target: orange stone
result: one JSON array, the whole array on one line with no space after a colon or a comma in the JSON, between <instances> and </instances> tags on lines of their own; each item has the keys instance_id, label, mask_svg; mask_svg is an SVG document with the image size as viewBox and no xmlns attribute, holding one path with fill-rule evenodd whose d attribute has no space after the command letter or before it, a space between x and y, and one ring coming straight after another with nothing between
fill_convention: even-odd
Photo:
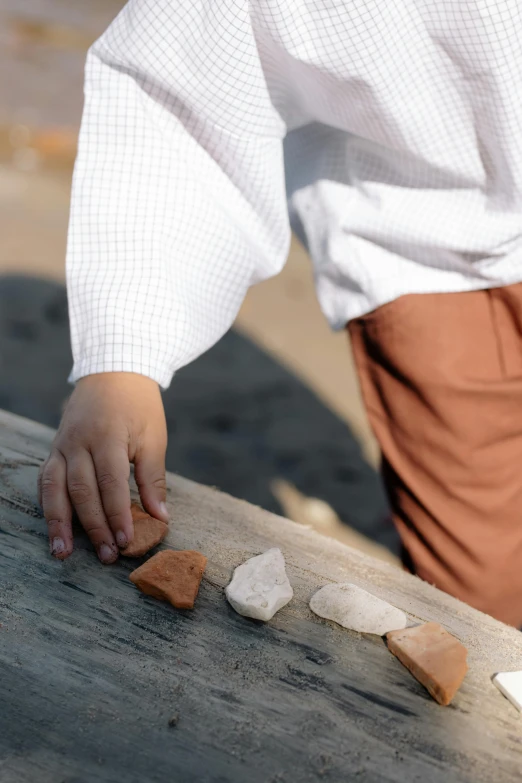
<instances>
[{"instance_id":1,"label":"orange stone","mask_svg":"<svg viewBox=\"0 0 522 783\"><path fill-rule=\"evenodd\" d=\"M152 517L144 511L136 504L131 504L131 510L134 526L134 538L125 549L121 549L121 554L128 557L138 557L145 554L164 539L168 531L168 525L162 521Z\"/></svg>"},{"instance_id":2,"label":"orange stone","mask_svg":"<svg viewBox=\"0 0 522 783\"><path fill-rule=\"evenodd\" d=\"M466 661L467 649L438 623L430 622L420 626L389 632L386 636L389 650L403 663L439 704L446 705L450 703L461 684L468 669Z\"/></svg>"},{"instance_id":3,"label":"orange stone","mask_svg":"<svg viewBox=\"0 0 522 783\"><path fill-rule=\"evenodd\" d=\"M184 609L192 609L199 590L200 583L207 563L207 558L199 552L193 551L184 551L164 550L155 555L130 574L130 580L143 592L160 600L168 601L177 608Z\"/></svg>"}]
</instances>

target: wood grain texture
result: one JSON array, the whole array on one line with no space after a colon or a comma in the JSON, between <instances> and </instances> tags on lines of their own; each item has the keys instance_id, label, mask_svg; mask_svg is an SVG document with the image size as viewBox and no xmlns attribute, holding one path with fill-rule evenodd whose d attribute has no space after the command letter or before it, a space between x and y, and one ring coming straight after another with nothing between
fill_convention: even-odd
<instances>
[{"instance_id":1,"label":"wood grain texture","mask_svg":"<svg viewBox=\"0 0 522 783\"><path fill-rule=\"evenodd\" d=\"M164 547L199 550L210 558L194 611L180 611L140 594L127 577L139 561L125 559L105 568L97 560L86 538L78 532L74 555L64 564L50 558L35 490L37 470L46 455L53 431L16 417L0 413L0 780L4 783L146 783L150 781L182 783L305 783L319 781L508 783L521 780L522 742L519 715L489 681L495 670L522 668L522 635L400 571L281 518L175 476L168 476L168 501L172 519ZM468 647L470 671L450 708L437 705L386 648L382 639L348 632L312 615L307 604L314 591L330 581L351 581L398 606L418 620L440 622ZM281 546L296 598L266 625L236 615L222 594L236 564L272 546Z\"/></svg>"}]
</instances>

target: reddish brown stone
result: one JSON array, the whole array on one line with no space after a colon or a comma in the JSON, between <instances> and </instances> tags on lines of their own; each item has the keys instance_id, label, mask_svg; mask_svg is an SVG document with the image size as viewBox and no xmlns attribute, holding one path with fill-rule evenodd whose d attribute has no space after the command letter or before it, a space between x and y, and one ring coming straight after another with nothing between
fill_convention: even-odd
<instances>
[{"instance_id":1,"label":"reddish brown stone","mask_svg":"<svg viewBox=\"0 0 522 783\"><path fill-rule=\"evenodd\" d=\"M195 551L183 551L165 550L155 555L137 569L130 574L131 581L143 592L161 600L168 600L175 608L189 609L193 608L207 560L205 556Z\"/></svg>"},{"instance_id":2,"label":"reddish brown stone","mask_svg":"<svg viewBox=\"0 0 522 783\"><path fill-rule=\"evenodd\" d=\"M168 531L168 525L162 521L152 517L135 504L131 504L131 509L134 525L134 538L125 549L120 550L122 555L130 557L138 557L145 554L164 539Z\"/></svg>"},{"instance_id":3,"label":"reddish brown stone","mask_svg":"<svg viewBox=\"0 0 522 783\"><path fill-rule=\"evenodd\" d=\"M145 519L149 518L150 516L139 504L135 503L131 503L131 512L134 523L138 520Z\"/></svg>"},{"instance_id":4,"label":"reddish brown stone","mask_svg":"<svg viewBox=\"0 0 522 783\"><path fill-rule=\"evenodd\" d=\"M433 621L420 626L389 632L386 636L389 650L408 668L413 675L429 692L436 701L442 705L448 705L460 686L468 669L466 661L467 649L441 626Z\"/></svg>"}]
</instances>

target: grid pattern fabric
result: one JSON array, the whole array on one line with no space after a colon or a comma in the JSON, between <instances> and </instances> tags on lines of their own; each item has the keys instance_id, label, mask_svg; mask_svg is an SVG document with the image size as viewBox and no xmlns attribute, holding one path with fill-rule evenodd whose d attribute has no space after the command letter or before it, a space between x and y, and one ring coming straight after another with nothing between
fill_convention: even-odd
<instances>
[{"instance_id":1,"label":"grid pattern fabric","mask_svg":"<svg viewBox=\"0 0 522 783\"><path fill-rule=\"evenodd\" d=\"M291 225L306 244L313 260L320 304L333 329L406 293L467 291L522 281L522 3L518 0L180 0L131 0L90 50L86 62L85 105L74 177L67 257L67 269L74 362L71 381L95 372L131 371L147 375L166 388L174 372L208 350L232 325L249 286L280 272L288 252Z\"/></svg>"}]
</instances>

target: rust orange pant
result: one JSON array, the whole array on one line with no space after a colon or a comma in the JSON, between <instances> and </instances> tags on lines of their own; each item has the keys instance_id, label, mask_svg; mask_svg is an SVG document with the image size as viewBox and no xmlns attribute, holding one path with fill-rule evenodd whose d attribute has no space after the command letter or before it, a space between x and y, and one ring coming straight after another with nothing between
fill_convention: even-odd
<instances>
[{"instance_id":1,"label":"rust orange pant","mask_svg":"<svg viewBox=\"0 0 522 783\"><path fill-rule=\"evenodd\" d=\"M522 284L470 293L408 295L348 324L367 413L382 450L384 478L395 523L403 541L405 565L425 580L481 610L509 624L522 627Z\"/></svg>"}]
</instances>

